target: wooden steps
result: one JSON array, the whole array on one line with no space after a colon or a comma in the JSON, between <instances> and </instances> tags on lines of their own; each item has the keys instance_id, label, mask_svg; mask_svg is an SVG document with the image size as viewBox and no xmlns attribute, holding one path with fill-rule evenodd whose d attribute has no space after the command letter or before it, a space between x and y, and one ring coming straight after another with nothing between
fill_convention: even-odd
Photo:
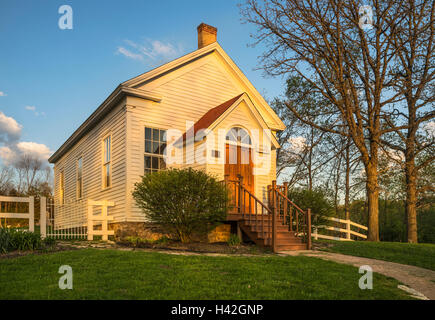
<instances>
[{"instance_id":1,"label":"wooden steps","mask_svg":"<svg viewBox=\"0 0 435 320\"><path fill-rule=\"evenodd\" d=\"M240 221L240 227L245 234L254 242L258 245L264 247L272 247L272 230L271 215L263 215L265 216L250 217L246 217ZM305 250L308 248L306 243L303 243L302 239L296 236L294 232L290 232L288 226L283 224L283 220L278 218L277 217L276 224L277 222L276 230L277 228L276 239L277 244L276 247L278 251L293 250Z\"/></svg>"}]
</instances>

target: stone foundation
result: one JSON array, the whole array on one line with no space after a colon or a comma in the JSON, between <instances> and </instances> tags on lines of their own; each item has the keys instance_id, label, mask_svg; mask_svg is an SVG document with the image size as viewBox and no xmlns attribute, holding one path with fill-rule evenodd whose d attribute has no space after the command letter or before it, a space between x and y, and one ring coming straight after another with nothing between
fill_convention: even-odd
<instances>
[{"instance_id":1,"label":"stone foundation","mask_svg":"<svg viewBox=\"0 0 435 320\"><path fill-rule=\"evenodd\" d=\"M108 225L109 230L114 230L115 236L115 241L125 240L125 238L130 237L136 237L149 240L157 240L163 237L170 237L170 235L166 234L159 228L154 225L150 223L142 222L120 222L118 223L112 223ZM231 232L231 225L227 224L223 224L218 226L206 236L194 236L192 241L207 242L211 243L220 242L225 242L229 239Z\"/></svg>"},{"instance_id":2,"label":"stone foundation","mask_svg":"<svg viewBox=\"0 0 435 320\"><path fill-rule=\"evenodd\" d=\"M157 240L168 235L162 232L155 226L149 223L143 222L121 222L109 224L109 230L114 230L115 236L115 241L123 240L127 237L136 237L149 240Z\"/></svg>"},{"instance_id":3,"label":"stone foundation","mask_svg":"<svg viewBox=\"0 0 435 320\"><path fill-rule=\"evenodd\" d=\"M229 224L222 224L218 226L208 234L208 242L211 243L222 242L226 242L229 240L231 233L231 225Z\"/></svg>"}]
</instances>

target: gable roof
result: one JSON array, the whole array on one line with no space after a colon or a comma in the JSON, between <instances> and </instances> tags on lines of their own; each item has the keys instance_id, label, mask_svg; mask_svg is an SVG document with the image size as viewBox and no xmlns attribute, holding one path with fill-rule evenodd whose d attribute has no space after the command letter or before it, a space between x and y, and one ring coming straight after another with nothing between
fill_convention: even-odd
<instances>
[{"instance_id":1,"label":"gable roof","mask_svg":"<svg viewBox=\"0 0 435 320\"><path fill-rule=\"evenodd\" d=\"M62 145L48 160L51 163L55 163L76 143L112 110L123 97L127 96L136 96L145 99L157 102L161 101L162 97L151 92L136 88L145 83L150 82L164 75L215 52L219 54L234 72L240 80L250 91L264 108L273 120L274 124L268 126L274 130L285 130L285 125L243 73L236 65L217 42L211 44L183 56L122 83L112 92L109 96L88 118Z\"/></svg>"},{"instance_id":2,"label":"gable roof","mask_svg":"<svg viewBox=\"0 0 435 320\"><path fill-rule=\"evenodd\" d=\"M286 127L282 121L248 79L221 47L217 41L200 49L194 51L154 69L122 83L122 85L136 88L141 85L148 83L186 65L215 52L222 58L234 73L239 80L249 89L249 93L255 98L273 120L273 125L269 125L270 128L274 130L284 130Z\"/></svg>"},{"instance_id":3,"label":"gable roof","mask_svg":"<svg viewBox=\"0 0 435 320\"><path fill-rule=\"evenodd\" d=\"M254 118L256 118L263 128L269 128L251 100L246 92L245 92L213 108L208 111L190 128L173 144L178 145L187 141L186 138L188 132L190 137L194 138L199 130L212 129L220 122L224 119L244 100L247 104L249 109L253 112ZM275 136L269 134L272 144L277 148L281 147L280 146Z\"/></svg>"},{"instance_id":4,"label":"gable roof","mask_svg":"<svg viewBox=\"0 0 435 320\"><path fill-rule=\"evenodd\" d=\"M54 163L58 160L76 143L100 121L112 110L123 97L127 96L134 96L149 100L156 102L161 102L162 97L154 93L142 90L126 87L120 84L109 96L85 121L61 146L48 160L50 163Z\"/></svg>"},{"instance_id":5,"label":"gable roof","mask_svg":"<svg viewBox=\"0 0 435 320\"><path fill-rule=\"evenodd\" d=\"M176 143L183 141L185 141L187 132L193 130L193 136L195 136L198 131L202 129L207 129L229 108L243 95L243 93L225 102L218 106L211 109L207 112L189 129L183 135Z\"/></svg>"}]
</instances>

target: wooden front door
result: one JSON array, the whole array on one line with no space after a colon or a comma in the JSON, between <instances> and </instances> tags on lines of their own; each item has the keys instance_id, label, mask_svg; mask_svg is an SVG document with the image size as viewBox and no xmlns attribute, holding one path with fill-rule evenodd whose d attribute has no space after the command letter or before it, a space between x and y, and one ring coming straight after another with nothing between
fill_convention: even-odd
<instances>
[{"instance_id":1,"label":"wooden front door","mask_svg":"<svg viewBox=\"0 0 435 320\"><path fill-rule=\"evenodd\" d=\"M226 144L225 173L229 180L239 180L239 175L243 177L243 186L249 191L253 194L255 194L254 183L253 167L252 154L252 148L249 148L231 144ZM249 200L244 201L245 212L249 211L248 210L249 204ZM237 198L239 195L231 195Z\"/></svg>"}]
</instances>

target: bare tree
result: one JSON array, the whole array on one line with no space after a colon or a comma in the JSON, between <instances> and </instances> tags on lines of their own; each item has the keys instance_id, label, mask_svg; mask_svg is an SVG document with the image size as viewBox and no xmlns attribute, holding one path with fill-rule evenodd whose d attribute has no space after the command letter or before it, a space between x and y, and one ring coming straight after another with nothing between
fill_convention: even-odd
<instances>
[{"instance_id":1,"label":"bare tree","mask_svg":"<svg viewBox=\"0 0 435 320\"><path fill-rule=\"evenodd\" d=\"M405 159L406 199L408 242L417 243L417 209L418 191L417 184L419 171L432 163L435 159L434 136L419 134L421 127L435 118L434 104L435 98L435 46L434 42L435 28L435 2L431 0L406 0L401 2L404 14L402 19L397 22L397 31L393 35L393 44L397 52L396 62L397 66L391 71L395 77L392 84L396 91L405 97L405 107L396 109L395 116L386 119L389 125L394 129L404 122L406 129L399 129L395 132L400 138L400 143L396 144L384 138L383 142L393 149L403 152ZM420 153L428 151L430 155L417 165L416 160Z\"/></svg>"},{"instance_id":2,"label":"bare tree","mask_svg":"<svg viewBox=\"0 0 435 320\"><path fill-rule=\"evenodd\" d=\"M21 154L15 164L15 167L17 171L18 179L18 191L27 193L39 183L39 174L43 168L43 164L42 160L30 154Z\"/></svg>"},{"instance_id":3,"label":"bare tree","mask_svg":"<svg viewBox=\"0 0 435 320\"><path fill-rule=\"evenodd\" d=\"M266 1L248 0L242 8L242 13L246 21L256 25L258 31L254 36L257 43L265 43L268 49L262 56L264 70L271 75L291 74L300 76L329 102L328 107L311 110L318 115L322 115L322 121L311 121L308 117L303 117L298 106L288 105L291 111L303 122L323 131L350 137L360 153L366 174L366 190L368 202L368 240L379 241L378 211L379 192L377 172L378 160L378 151L381 137L394 129L388 128L381 121L390 113L388 107L399 100L400 94L390 93L388 85L391 76L389 72L395 54L393 45L394 41L395 25L392 21L401 20L400 1L395 0L377 1L369 1L373 12L373 19L369 25L370 29L362 28L359 11L362 1L306 0Z\"/></svg>"},{"instance_id":4,"label":"bare tree","mask_svg":"<svg viewBox=\"0 0 435 320\"><path fill-rule=\"evenodd\" d=\"M1 166L0 171L0 194L3 195L8 195L9 191L13 188L13 181L14 173L11 167Z\"/></svg>"}]
</instances>

